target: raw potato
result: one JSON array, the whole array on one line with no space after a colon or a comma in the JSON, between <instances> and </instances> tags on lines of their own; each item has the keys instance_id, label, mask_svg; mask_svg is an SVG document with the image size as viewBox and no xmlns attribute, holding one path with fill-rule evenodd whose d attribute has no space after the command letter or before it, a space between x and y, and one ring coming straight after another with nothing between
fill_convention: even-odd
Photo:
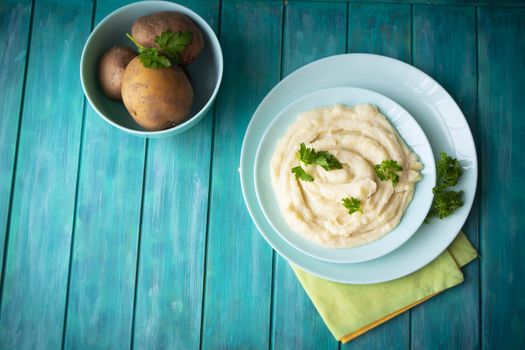
<instances>
[{"instance_id":1,"label":"raw potato","mask_svg":"<svg viewBox=\"0 0 525 350\"><path fill-rule=\"evenodd\" d=\"M182 31L189 31L193 33L192 40L181 55L181 63L186 65L194 61L201 52L204 46L202 33L199 29L186 15L175 12L160 12L138 18L133 24L132 29L132 35L138 43L146 47L156 47L155 38L168 30L173 32Z\"/></svg>"},{"instance_id":2,"label":"raw potato","mask_svg":"<svg viewBox=\"0 0 525 350\"><path fill-rule=\"evenodd\" d=\"M181 123L186 120L190 112L193 100L193 89L188 79L181 68L175 65L168 68L157 69L144 67L137 56L128 65L124 73L122 84L122 96L124 104L137 123L144 128L150 130L161 130L169 128Z\"/></svg>"},{"instance_id":3,"label":"raw potato","mask_svg":"<svg viewBox=\"0 0 525 350\"><path fill-rule=\"evenodd\" d=\"M131 48L120 46L115 46L106 52L101 59L99 63L99 78L100 84L104 93L108 98L119 101L122 100L121 92L122 80L123 75L128 63L137 55Z\"/></svg>"}]
</instances>

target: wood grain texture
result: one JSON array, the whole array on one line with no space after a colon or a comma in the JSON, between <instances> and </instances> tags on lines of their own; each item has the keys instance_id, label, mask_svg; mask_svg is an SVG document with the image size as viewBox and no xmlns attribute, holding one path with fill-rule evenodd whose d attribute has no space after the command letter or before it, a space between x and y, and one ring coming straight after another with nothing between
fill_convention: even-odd
<instances>
[{"instance_id":1,"label":"wood grain texture","mask_svg":"<svg viewBox=\"0 0 525 350\"><path fill-rule=\"evenodd\" d=\"M188 131L169 139L150 140L148 149L141 244L134 333L134 347L138 349L199 349L202 307L204 263L212 138L213 109L201 122ZM219 17L219 1L186 1L182 3L198 13L216 30Z\"/></svg>"},{"instance_id":2,"label":"wood grain texture","mask_svg":"<svg viewBox=\"0 0 525 350\"><path fill-rule=\"evenodd\" d=\"M346 52L346 40L347 8L346 4L340 3L336 4L318 3L307 4L303 3L289 3L285 10L284 31L284 38L282 52L282 75L285 76L304 65L323 57ZM275 253L274 283L272 344L274 349L337 349L338 345L324 323L285 259Z\"/></svg>"},{"instance_id":3,"label":"wood grain texture","mask_svg":"<svg viewBox=\"0 0 525 350\"><path fill-rule=\"evenodd\" d=\"M224 79L216 106L210 209L204 319L202 346L208 349L234 349L269 348L269 336L272 266L272 250L257 231L245 207L241 193L238 172L241 145L247 125L257 105L272 86L278 82L279 78L281 38L282 4L274 2L236 2L224 1L222 5L221 40L225 62Z\"/></svg>"},{"instance_id":4,"label":"wood grain texture","mask_svg":"<svg viewBox=\"0 0 525 350\"><path fill-rule=\"evenodd\" d=\"M90 29L92 10L92 3L87 1L65 2L49 1L36 3L24 103L9 235L0 316L0 348L9 349L59 348L61 344L64 319L68 269L77 176L82 116L83 101L78 72L78 64L82 48Z\"/></svg>"},{"instance_id":5,"label":"wood grain texture","mask_svg":"<svg viewBox=\"0 0 525 350\"><path fill-rule=\"evenodd\" d=\"M211 138L205 137L206 133L211 134L211 114L194 127L182 135L169 140L162 140L151 142L148 151L147 175L145 189L141 247L134 333L134 346L139 349L190 349L199 348L202 295L204 252L209 176L209 157L211 146Z\"/></svg>"},{"instance_id":6,"label":"wood grain texture","mask_svg":"<svg viewBox=\"0 0 525 350\"><path fill-rule=\"evenodd\" d=\"M481 256L482 346L486 349L523 349L525 345L525 301L523 297L525 268L524 260L525 240L524 230L525 224L525 198L523 192L525 188L525 151L525 128L523 88L525 79L525 67L523 60L525 53L525 9L480 9L478 18L479 52L479 68L478 103L481 131L482 174L481 235Z\"/></svg>"},{"instance_id":7,"label":"wood grain texture","mask_svg":"<svg viewBox=\"0 0 525 350\"><path fill-rule=\"evenodd\" d=\"M102 120L91 107L87 107L79 173L79 181L70 273L69 292L65 328L64 346L68 349L104 348L109 349L127 348L130 344L136 269L137 248L141 202L145 140L122 132ZM112 11L125 4L122 0L97 1L95 19L96 24Z\"/></svg>"},{"instance_id":8,"label":"wood grain texture","mask_svg":"<svg viewBox=\"0 0 525 350\"><path fill-rule=\"evenodd\" d=\"M309 3L314 2L338 2L361 3L375 3L380 5L385 4L404 4L408 5L412 4L421 5L431 5L460 6L479 6L515 7L520 6L521 8L524 4L523 0L370 0L366 1L362 0L286 0L291 3L300 1ZM238 0L242 2L247 0Z\"/></svg>"},{"instance_id":9,"label":"wood grain texture","mask_svg":"<svg viewBox=\"0 0 525 350\"><path fill-rule=\"evenodd\" d=\"M348 52L352 53L357 52L379 54L395 58L410 63L410 58L411 32L410 34L411 19L410 6L406 5L386 4L349 4L348 35Z\"/></svg>"},{"instance_id":10,"label":"wood grain texture","mask_svg":"<svg viewBox=\"0 0 525 350\"><path fill-rule=\"evenodd\" d=\"M5 240L7 230L14 166L20 114L23 85L25 74L30 23L30 17L32 5L30 0L24 1L5 1L0 4L0 41L3 47L0 56L0 86L5 87L0 95L0 109L2 113L0 120L0 272L2 268Z\"/></svg>"},{"instance_id":11,"label":"wood grain texture","mask_svg":"<svg viewBox=\"0 0 525 350\"><path fill-rule=\"evenodd\" d=\"M411 56L411 20L410 5L387 4L383 5L375 4L349 4L348 40L348 52L362 52L387 55L405 61L409 61ZM410 342L410 322L409 311L395 318L348 343L340 346L343 349L408 349Z\"/></svg>"},{"instance_id":12,"label":"wood grain texture","mask_svg":"<svg viewBox=\"0 0 525 350\"><path fill-rule=\"evenodd\" d=\"M374 349L382 350L386 349L391 350L402 350L411 349L410 342L410 332L409 327L410 323L409 312L406 312L398 316L356 338L350 342L345 344L341 344L340 349L347 350L361 349L365 350Z\"/></svg>"},{"instance_id":13,"label":"wood grain texture","mask_svg":"<svg viewBox=\"0 0 525 350\"><path fill-rule=\"evenodd\" d=\"M452 96L459 105L466 117L476 140L479 144L478 124L476 112L476 36L475 9L471 7L449 7L415 6L413 10L414 22L413 64L427 73L439 82ZM445 348L453 346L465 349L479 348L479 261L477 260L464 268L465 280L461 285L434 298L415 308L412 312L411 326L412 343L415 348ZM464 230L472 243L477 247L478 235L478 207L476 202L472 209Z\"/></svg>"}]
</instances>

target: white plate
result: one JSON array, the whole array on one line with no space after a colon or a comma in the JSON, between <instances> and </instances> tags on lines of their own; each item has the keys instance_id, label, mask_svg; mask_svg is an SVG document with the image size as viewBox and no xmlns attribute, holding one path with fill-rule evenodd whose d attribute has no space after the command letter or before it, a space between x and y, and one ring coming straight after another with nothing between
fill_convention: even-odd
<instances>
[{"instance_id":1,"label":"white plate","mask_svg":"<svg viewBox=\"0 0 525 350\"><path fill-rule=\"evenodd\" d=\"M291 262L301 268L323 278L344 283L363 284L383 282L404 276L421 268L437 257L450 244L465 222L473 202L477 181L477 158L472 135L463 114L449 94L433 79L421 71L400 61L382 56L367 54L345 54L326 58L304 66L287 77L272 89L255 112L245 134L241 153L240 174L242 191L247 207L254 222L263 236L276 251ZM401 105L414 117L425 132L436 158L442 150L459 159L463 167L463 175L457 187L464 191L464 205L451 216L443 220L433 219L430 224L424 225L403 245L389 254L373 260L351 264L338 264L318 260L294 248L279 236L265 218L257 202L253 172L256 150L265 130L276 115L292 101L314 91L337 86L351 86L369 89L389 97Z\"/></svg>"},{"instance_id":2,"label":"white plate","mask_svg":"<svg viewBox=\"0 0 525 350\"><path fill-rule=\"evenodd\" d=\"M413 235L423 222L430 208L433 198L432 189L435 185L435 165L430 145L422 129L408 112L392 100L382 95L369 90L350 87L339 87L316 91L296 100L289 105L278 114L267 128L259 144L256 155L254 171L255 187L258 201L267 221L271 224L272 228L287 242L304 253L318 259L330 262L341 263L353 263L371 260L384 255L396 249ZM405 212L399 225L387 235L376 241L355 248L335 249L321 246L306 239L301 235L293 231L287 224L279 208L278 202L272 187L270 171L270 161L278 141L283 135L291 124L297 120L297 116L303 112L316 108L337 104L338 103L352 106L365 103L375 104L387 118L407 144L418 156L424 166L422 170L422 180L417 183L413 199Z\"/></svg>"}]
</instances>

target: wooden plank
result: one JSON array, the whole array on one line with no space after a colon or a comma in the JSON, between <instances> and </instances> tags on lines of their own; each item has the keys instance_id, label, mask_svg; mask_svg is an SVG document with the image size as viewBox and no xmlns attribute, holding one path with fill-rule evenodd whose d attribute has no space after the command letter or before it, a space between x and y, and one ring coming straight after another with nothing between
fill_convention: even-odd
<instances>
[{"instance_id":1,"label":"wooden plank","mask_svg":"<svg viewBox=\"0 0 525 350\"><path fill-rule=\"evenodd\" d=\"M202 307L204 262L212 137L213 110L202 121L190 130L171 139L150 140L148 149L141 244L139 272L138 276L134 333L134 347L138 349L199 349ZM212 27L217 28L219 13L219 2L214 0L204 1L184 1L183 4L199 13Z\"/></svg>"},{"instance_id":2,"label":"wooden plank","mask_svg":"<svg viewBox=\"0 0 525 350\"><path fill-rule=\"evenodd\" d=\"M64 342L65 348L73 349L84 348L109 348L113 349L128 347L130 343L135 285L137 248L142 191L145 140L122 132L102 120L91 107L87 107L79 174L79 183L73 240ZM97 1L95 19L96 24L114 10L128 3L122 0Z\"/></svg>"},{"instance_id":3,"label":"wooden plank","mask_svg":"<svg viewBox=\"0 0 525 350\"><path fill-rule=\"evenodd\" d=\"M62 340L70 249L74 209L82 118L83 100L78 71L78 64L82 48L90 29L92 13L92 2L81 1L69 2L49 1L36 3L34 9L34 20L26 85L17 165L6 257L0 319L0 348L10 349L59 348Z\"/></svg>"},{"instance_id":4,"label":"wooden plank","mask_svg":"<svg viewBox=\"0 0 525 350\"><path fill-rule=\"evenodd\" d=\"M256 230L244 205L239 183L238 168L242 140L248 123L255 108L270 88L279 81L281 36L282 4L278 2L236 2L224 1L222 5L221 40L225 61L225 73L219 98L216 105L209 223L203 335L202 344L204 348L268 348L271 292L272 250Z\"/></svg>"},{"instance_id":5,"label":"wooden plank","mask_svg":"<svg viewBox=\"0 0 525 350\"><path fill-rule=\"evenodd\" d=\"M366 1L360 0L288 0L289 3L296 2L339 2L360 3L385 4L404 4L408 5L412 4L421 5L429 5L460 6L467 6L510 7L523 7L523 0L497 0L499 1L491 0L370 0Z\"/></svg>"},{"instance_id":6,"label":"wooden plank","mask_svg":"<svg viewBox=\"0 0 525 350\"><path fill-rule=\"evenodd\" d=\"M475 139L479 142L478 124L476 112L476 36L475 9L471 7L451 7L415 6L413 10L414 24L413 64L433 77L448 91L457 102L467 118ZM412 332L412 343L415 348L429 347L434 348L458 347L466 349L479 348L479 261L475 261L465 268L465 282L451 290L426 302L413 310L411 322ZM478 235L478 206L476 201L464 229L472 244L477 247Z\"/></svg>"},{"instance_id":7,"label":"wooden plank","mask_svg":"<svg viewBox=\"0 0 525 350\"><path fill-rule=\"evenodd\" d=\"M282 75L287 75L303 65L323 57L346 52L346 45L347 5L342 3L335 4L321 3L289 3L285 10ZM325 325L286 260L275 253L273 316L272 344L274 349L338 349L338 344Z\"/></svg>"},{"instance_id":8,"label":"wooden plank","mask_svg":"<svg viewBox=\"0 0 525 350\"><path fill-rule=\"evenodd\" d=\"M386 55L391 57L410 62L411 52L411 14L409 5L385 4L349 4L348 42L348 52L362 52ZM342 349L408 349L410 340L409 329L409 313L407 312L383 324L350 342L341 346Z\"/></svg>"},{"instance_id":9,"label":"wooden plank","mask_svg":"<svg viewBox=\"0 0 525 350\"><path fill-rule=\"evenodd\" d=\"M5 239L8 223L8 218L11 196L12 183L19 126L19 121L27 54L30 27L31 1L10 1L2 2L0 6L0 42L4 44L0 56L0 86L7 87L0 95L0 109L3 114L0 120L0 272L3 263Z\"/></svg>"},{"instance_id":10,"label":"wooden plank","mask_svg":"<svg viewBox=\"0 0 525 350\"><path fill-rule=\"evenodd\" d=\"M522 232L525 225L525 198L523 194L525 187L525 140L525 121L523 114L525 103L523 96L523 81L525 81L525 66L522 61L525 56L525 8L519 9L479 9L478 24L479 41L478 46L479 67L478 102L482 142L481 149L482 157L481 170L482 201L481 208L481 256L482 346L487 349L514 349L523 348L525 343L525 302L523 298L525 266L523 256L525 248L525 237Z\"/></svg>"},{"instance_id":11,"label":"wooden plank","mask_svg":"<svg viewBox=\"0 0 525 350\"><path fill-rule=\"evenodd\" d=\"M345 344L341 344L340 349L347 350L361 349L365 350L374 349L405 350L410 348L409 311L399 316L384 323L362 335L356 338L350 342Z\"/></svg>"},{"instance_id":12,"label":"wooden plank","mask_svg":"<svg viewBox=\"0 0 525 350\"><path fill-rule=\"evenodd\" d=\"M410 62L411 49L410 16L410 6L404 5L380 4L349 4L349 12L348 52L358 52L379 54L395 58L406 62Z\"/></svg>"}]
</instances>

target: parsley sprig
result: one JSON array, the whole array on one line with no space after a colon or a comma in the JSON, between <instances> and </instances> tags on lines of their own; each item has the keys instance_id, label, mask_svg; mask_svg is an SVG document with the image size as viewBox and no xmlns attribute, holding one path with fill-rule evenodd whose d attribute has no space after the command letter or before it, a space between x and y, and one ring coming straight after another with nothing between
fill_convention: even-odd
<instances>
[{"instance_id":1,"label":"parsley sprig","mask_svg":"<svg viewBox=\"0 0 525 350\"><path fill-rule=\"evenodd\" d=\"M193 33L188 31L184 32L178 31L177 32L165 31L161 35L156 37L155 42L162 51L169 57L174 60L179 64L181 60L180 55L185 50L187 45L191 43Z\"/></svg>"},{"instance_id":2,"label":"parsley sprig","mask_svg":"<svg viewBox=\"0 0 525 350\"><path fill-rule=\"evenodd\" d=\"M291 172L296 175L295 176L296 179L308 182L312 182L314 180L313 176L312 176L305 171L301 166L297 166L293 168L292 167Z\"/></svg>"},{"instance_id":3,"label":"parsley sprig","mask_svg":"<svg viewBox=\"0 0 525 350\"><path fill-rule=\"evenodd\" d=\"M361 205L361 201L358 199L354 197L348 198L348 197L342 199L343 206L347 209L349 214L353 214L354 212L358 212L362 213Z\"/></svg>"},{"instance_id":4,"label":"parsley sprig","mask_svg":"<svg viewBox=\"0 0 525 350\"><path fill-rule=\"evenodd\" d=\"M306 165L311 165L316 164L320 166L325 170L342 169L342 165L337 158L333 155L326 151L316 151L315 149L306 147L304 143L301 143L299 151L296 154L298 159Z\"/></svg>"},{"instance_id":5,"label":"parsley sprig","mask_svg":"<svg viewBox=\"0 0 525 350\"><path fill-rule=\"evenodd\" d=\"M456 159L449 156L444 152L441 152L441 159L437 163L437 185L443 187L450 187L455 186L458 182L462 174L462 170L460 162Z\"/></svg>"},{"instance_id":6,"label":"parsley sprig","mask_svg":"<svg viewBox=\"0 0 525 350\"><path fill-rule=\"evenodd\" d=\"M306 147L304 143L301 143L299 151L297 151L296 155L298 159L307 165L310 165L314 163L316 158L316 153L315 149Z\"/></svg>"},{"instance_id":7,"label":"parsley sprig","mask_svg":"<svg viewBox=\"0 0 525 350\"><path fill-rule=\"evenodd\" d=\"M384 160L379 164L374 165L375 171L380 180L385 181L391 180L393 187L397 184L399 180L399 175L395 173L402 171L403 169L397 161L393 160Z\"/></svg>"},{"instance_id":8,"label":"parsley sprig","mask_svg":"<svg viewBox=\"0 0 525 350\"><path fill-rule=\"evenodd\" d=\"M430 218L435 217L442 219L452 214L452 213L463 205L462 194L463 196L463 191L459 191L447 190L447 188L454 186L457 184L462 174L462 170L460 162L456 159L449 156L444 152L441 152L441 158L437 163L437 178L436 185L432 190L434 197L431 208L426 218L425 222L428 222Z\"/></svg>"},{"instance_id":9,"label":"parsley sprig","mask_svg":"<svg viewBox=\"0 0 525 350\"><path fill-rule=\"evenodd\" d=\"M316 164L320 166L325 170L342 169L342 165L335 156L325 151L316 151L315 149L306 147L305 143L301 143L299 151L296 152L296 155L300 162L301 162L308 166L311 165ZM309 175L300 165L291 169L291 172L295 175L295 179L310 182L314 180L313 176Z\"/></svg>"},{"instance_id":10,"label":"parsley sprig","mask_svg":"<svg viewBox=\"0 0 525 350\"><path fill-rule=\"evenodd\" d=\"M426 219L427 221L433 217L437 217L441 219L451 215L452 213L463 205L462 194L464 193L461 191L457 191L445 190L441 187L437 186L432 189L433 194L434 192L434 197L432 205Z\"/></svg>"},{"instance_id":11,"label":"parsley sprig","mask_svg":"<svg viewBox=\"0 0 525 350\"><path fill-rule=\"evenodd\" d=\"M176 63L180 63L180 55L185 50L187 45L192 41L192 32L179 32L166 31L155 38L155 42L158 47L148 48L140 44L128 33L125 35L137 46L139 53L139 58L141 62L145 67L158 69L159 68L166 68L172 66L170 59L175 61Z\"/></svg>"},{"instance_id":12,"label":"parsley sprig","mask_svg":"<svg viewBox=\"0 0 525 350\"><path fill-rule=\"evenodd\" d=\"M149 48L145 47L137 42L129 33L126 33L126 36L137 46L139 54L139 58L141 62L145 67L158 69L159 68L166 68L171 66L170 60L165 56L161 54L157 48Z\"/></svg>"}]
</instances>

